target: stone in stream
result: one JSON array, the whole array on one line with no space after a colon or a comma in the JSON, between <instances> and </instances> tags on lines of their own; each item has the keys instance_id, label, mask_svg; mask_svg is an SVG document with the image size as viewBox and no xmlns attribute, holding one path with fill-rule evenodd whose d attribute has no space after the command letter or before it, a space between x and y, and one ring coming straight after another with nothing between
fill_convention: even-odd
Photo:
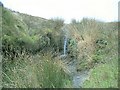
<instances>
[{"instance_id":1,"label":"stone in stream","mask_svg":"<svg viewBox=\"0 0 120 90\"><path fill-rule=\"evenodd\" d=\"M62 55L61 54L60 59L66 59L67 57L67 55Z\"/></svg>"}]
</instances>

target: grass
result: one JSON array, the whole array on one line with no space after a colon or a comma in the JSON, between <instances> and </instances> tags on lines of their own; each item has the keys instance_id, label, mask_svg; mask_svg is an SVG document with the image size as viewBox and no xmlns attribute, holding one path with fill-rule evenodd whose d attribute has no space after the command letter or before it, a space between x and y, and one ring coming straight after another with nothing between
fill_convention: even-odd
<instances>
[{"instance_id":1,"label":"grass","mask_svg":"<svg viewBox=\"0 0 120 90\"><path fill-rule=\"evenodd\" d=\"M106 29L107 30L103 32L106 34L102 34L102 31L101 34L101 38L103 38L108 41L106 42L108 43L106 47L102 49L98 49L98 51L97 51L93 54L92 58L97 65L95 65L93 69L92 70L92 71L88 80L84 82L83 88L118 88L118 54L117 50L118 52L117 33L117 29L115 32L114 29L110 30L110 31Z\"/></svg>"},{"instance_id":2,"label":"grass","mask_svg":"<svg viewBox=\"0 0 120 90\"><path fill-rule=\"evenodd\" d=\"M78 48L80 52L78 58L79 63L77 67L77 70L81 71L82 70L88 69L92 69L92 71L89 79L84 83L83 88L104 88L113 87L117 88L118 82L118 57L117 59L118 42L117 44L118 39L117 34L118 36L117 25L118 24L112 23L103 23L92 20L87 19L83 19L83 21L81 21L81 23L74 24L74 27L76 27L80 33L78 34L83 36L84 40L80 39L82 40L78 41ZM103 48L97 46L100 46L96 44L96 41L100 39L103 40L107 42L107 45ZM103 45L104 47L104 44L100 44Z\"/></svg>"},{"instance_id":3,"label":"grass","mask_svg":"<svg viewBox=\"0 0 120 90\"><path fill-rule=\"evenodd\" d=\"M95 60L93 61L97 63L98 64L93 67L95 68L92 68L92 71L90 75L89 79L84 82L83 88L92 88L90 87L95 88L118 88L118 51L117 53L118 45L116 36L114 37L112 37L110 42L109 40L108 42L108 46L107 44L106 48L102 49L98 49L98 51L95 51L97 52L93 55L92 59ZM116 31L111 35L115 36L114 35Z\"/></svg>"},{"instance_id":4,"label":"grass","mask_svg":"<svg viewBox=\"0 0 120 90\"><path fill-rule=\"evenodd\" d=\"M59 88L72 87L71 83L70 78L65 72L63 68L65 68L60 62L60 61L57 57L53 58L52 57L52 56L56 56L49 53L44 52L47 51L57 52L56 55L59 55L63 51L63 47L64 33L61 28L64 24L64 20L58 19L48 20L41 18L15 12L10 11L6 8L2 8L2 21L1 19L3 26L2 24L3 29L2 34L2 41L3 45L1 46L4 48L3 55L6 51L8 53L7 54L3 59L3 73L3 85L4 87L13 88ZM71 40L75 41L75 45L71 45L72 47L74 46L75 48L67 47L70 52L69 57L71 53L72 55L70 56L76 56L77 59L79 64L77 66L78 71L79 71L92 68L92 71L89 80L88 80L84 83L83 87L117 87L117 68L118 70L117 63L117 53L116 55L117 47L117 34L118 36L117 27L117 23L106 23L97 21L93 19L88 19L82 18L84 19L80 22L76 22L72 24L65 25L63 29L68 29L68 38ZM107 46L101 50L98 46L102 45L100 43L97 47L96 41L99 40L107 41ZM8 58L7 55L9 56L11 57L20 47L20 51L22 54L21 54L12 60ZM26 49L27 54L23 53L22 53L21 49L21 45L22 46ZM68 41L68 46L73 43ZM9 46L14 48L10 50ZM39 53L41 51L43 54ZM32 52L34 54L29 54Z\"/></svg>"},{"instance_id":5,"label":"grass","mask_svg":"<svg viewBox=\"0 0 120 90\"><path fill-rule=\"evenodd\" d=\"M15 62L11 62L3 64L3 87L8 88L63 88L68 85L71 84L69 76L65 74L65 73L62 68L63 67L60 67L59 63L55 62L56 60L52 58L50 54L47 54L44 56L38 54L38 55L33 56L27 55L22 55L18 58L16 58Z\"/></svg>"},{"instance_id":6,"label":"grass","mask_svg":"<svg viewBox=\"0 0 120 90\"><path fill-rule=\"evenodd\" d=\"M118 88L118 68L117 64L118 66L117 62L118 64L117 58L112 59L110 62L103 64L101 64L94 68L93 69L90 76L88 80L84 82L83 88L92 88L90 87L95 88Z\"/></svg>"}]
</instances>

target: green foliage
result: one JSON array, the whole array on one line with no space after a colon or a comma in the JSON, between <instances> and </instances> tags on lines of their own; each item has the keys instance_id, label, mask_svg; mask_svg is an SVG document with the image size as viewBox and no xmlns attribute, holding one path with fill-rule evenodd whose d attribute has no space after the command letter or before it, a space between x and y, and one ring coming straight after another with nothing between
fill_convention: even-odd
<instances>
[{"instance_id":1,"label":"green foliage","mask_svg":"<svg viewBox=\"0 0 120 90\"><path fill-rule=\"evenodd\" d=\"M62 88L63 86L66 82L66 80L64 79L66 76L62 70L61 67L57 67L59 66L54 63L56 62L52 62L48 60L45 60L45 63L43 64L44 66L43 65L44 70L44 74L43 72L44 76L43 80L48 81L43 83L43 87L53 88L58 87L58 88Z\"/></svg>"},{"instance_id":2,"label":"green foliage","mask_svg":"<svg viewBox=\"0 0 120 90\"><path fill-rule=\"evenodd\" d=\"M6 24L10 26L12 25L13 27L14 23L14 17L13 17L11 12L5 8L2 8L2 12L3 16L2 14L3 21L3 25L7 25Z\"/></svg>"},{"instance_id":3,"label":"green foliage","mask_svg":"<svg viewBox=\"0 0 120 90\"><path fill-rule=\"evenodd\" d=\"M73 57L77 58L78 52L77 41L73 38L74 39L69 39L68 50L68 54L72 57Z\"/></svg>"},{"instance_id":4,"label":"green foliage","mask_svg":"<svg viewBox=\"0 0 120 90\"><path fill-rule=\"evenodd\" d=\"M21 51L21 50L25 50L26 52L30 52L35 53L42 50L46 50L45 51L51 48L53 48L53 51L59 50L61 47L61 37L60 32L61 34L61 28L64 24L64 20L60 19L54 19L48 20L50 21L41 18L37 18L32 16L29 16L25 14L22 14L14 12L14 13L11 11L5 8L3 8L3 16L2 14L3 22L3 30L2 39L3 43L2 47L8 47L9 44L11 49L11 45L15 50L13 51L17 51L17 49L20 48L20 53ZM3 50L6 51L9 53L10 53L10 51L8 50ZM16 48L17 45L18 48ZM34 23L35 21L35 25ZM12 52L13 52L12 50L11 51ZM3 53L5 53L4 51ZM30 20L32 21L29 21Z\"/></svg>"},{"instance_id":5,"label":"green foliage","mask_svg":"<svg viewBox=\"0 0 120 90\"><path fill-rule=\"evenodd\" d=\"M106 64L112 57L112 55L115 55L118 48L117 39L118 39L117 34L118 36L117 29L117 23L105 23L98 21L94 19L82 18L84 19L80 22L79 22L73 19L71 24L67 25L63 24L65 20L57 18L48 20L41 18L15 12L13 12L3 7L2 10L2 23L1 20L2 26L2 43L3 65L3 72L4 78L3 76L4 84L3 82L4 87L42 87L42 88L46 87L50 88L61 87L66 87L66 84L71 85L69 78L65 73L61 67L58 66L61 64L56 63L57 59L53 59L51 55L45 54L47 52L57 53L58 55L62 53L63 52L64 38L65 34L62 30L62 28L65 25L65 28L69 30L68 41L67 46L68 44L67 51L68 56L71 60L76 58L78 61L77 71L93 68L96 64L96 66L100 64L101 63L105 63L105 71L109 71L108 68L112 69L111 70L110 72L114 78L115 76L116 78L116 73L112 70L115 68L111 68L110 65ZM113 82L111 84L108 80L106 83L105 81L104 84L109 85L110 87ZM98 68L98 72L103 67L99 67L94 71L98 73L97 70ZM92 81L94 77L98 78L95 73L91 79ZM110 80L111 81L117 79L109 79L110 77L111 76L107 76L109 81ZM46 55L38 55L39 52L44 54ZM102 83L99 87L105 87ZM94 82L88 85L93 86ZM116 86L116 81L115 83L113 86ZM104 74L105 73L101 73L101 75ZM109 75L109 73L107 72L106 73ZM22 54L26 53L26 55Z\"/></svg>"},{"instance_id":6,"label":"green foliage","mask_svg":"<svg viewBox=\"0 0 120 90\"><path fill-rule=\"evenodd\" d=\"M99 49L104 49L107 45L108 44L106 40L100 39L101 40L97 40L96 43Z\"/></svg>"},{"instance_id":7,"label":"green foliage","mask_svg":"<svg viewBox=\"0 0 120 90\"><path fill-rule=\"evenodd\" d=\"M4 61L3 66L3 72L2 70L3 76L3 87L8 88L64 88L67 83L70 79L68 75L66 75L62 68L63 67L60 67L58 62L54 62L58 60L57 59L53 59L51 55L52 54L45 54L45 56L41 55L38 55L38 54L34 56L23 54L24 55L20 55L14 62L11 62L10 60L5 63Z\"/></svg>"},{"instance_id":8,"label":"green foliage","mask_svg":"<svg viewBox=\"0 0 120 90\"><path fill-rule=\"evenodd\" d=\"M18 41L20 40L17 40L21 38L23 40L25 36L25 34L26 34L24 29L26 29L26 28L22 23L21 25L21 21L16 18L11 11L5 8L2 8L2 47L3 53L2 51L3 55L7 56L5 55L13 57L15 56L15 53L17 53L18 48L22 47L18 44ZM20 25L19 26L19 30L16 26L17 26L16 24Z\"/></svg>"},{"instance_id":9,"label":"green foliage","mask_svg":"<svg viewBox=\"0 0 120 90\"><path fill-rule=\"evenodd\" d=\"M9 11L4 8L2 8L2 12L3 10L2 15L2 22L3 26L2 24L3 32L1 33L8 35L12 34L13 33L9 30L14 30L14 21L13 17L10 12L11 11Z\"/></svg>"},{"instance_id":10,"label":"green foliage","mask_svg":"<svg viewBox=\"0 0 120 90\"><path fill-rule=\"evenodd\" d=\"M88 64L86 60L85 59L83 60L81 62L80 61L78 66L77 64L77 71L82 71L88 69ZM89 64L89 66L90 66L90 65Z\"/></svg>"},{"instance_id":11,"label":"green foliage","mask_svg":"<svg viewBox=\"0 0 120 90\"><path fill-rule=\"evenodd\" d=\"M89 79L84 82L83 88L92 88L90 87L95 88L118 88L118 68L117 64L118 66L117 61L118 63L117 58L112 59L110 62L105 63L107 64L102 64L92 70L91 74Z\"/></svg>"},{"instance_id":12,"label":"green foliage","mask_svg":"<svg viewBox=\"0 0 120 90\"><path fill-rule=\"evenodd\" d=\"M94 62L92 63L98 63L102 62L102 56L100 55L93 55L92 58Z\"/></svg>"},{"instance_id":13,"label":"green foliage","mask_svg":"<svg viewBox=\"0 0 120 90\"><path fill-rule=\"evenodd\" d=\"M53 28L57 31L59 31L64 24L64 20L59 18L54 18L56 19L51 19L51 20L53 23Z\"/></svg>"}]
</instances>

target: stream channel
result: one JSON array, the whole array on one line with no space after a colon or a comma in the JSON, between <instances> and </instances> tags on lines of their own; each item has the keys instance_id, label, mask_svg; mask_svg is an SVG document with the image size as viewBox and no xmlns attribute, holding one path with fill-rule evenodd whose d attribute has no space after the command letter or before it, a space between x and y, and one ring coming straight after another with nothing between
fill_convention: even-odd
<instances>
[{"instance_id":1,"label":"stream channel","mask_svg":"<svg viewBox=\"0 0 120 90\"><path fill-rule=\"evenodd\" d=\"M72 82L72 87L75 88L82 88L82 86L84 82L84 81L88 79L90 75L90 70L81 71L77 71L77 67L76 69L77 65L77 60L71 60L65 59L65 56L64 59L60 60L64 63L65 63L65 65L68 72L69 70L69 73L67 72L71 78Z\"/></svg>"},{"instance_id":2,"label":"stream channel","mask_svg":"<svg viewBox=\"0 0 120 90\"><path fill-rule=\"evenodd\" d=\"M68 71L69 71L69 75L70 75L72 80L72 84L73 86L71 87L76 88L82 88L82 86L85 80L89 78L90 73L91 72L87 70L83 71L77 71L77 67L76 69L78 63L77 60L73 59L74 60L69 60L65 57L67 57L67 52L66 54L67 50L66 47L67 49L67 34L64 39L64 44L63 48L64 46L64 51L63 55L59 56L61 57L61 60L64 64L65 62L65 65Z\"/></svg>"}]
</instances>

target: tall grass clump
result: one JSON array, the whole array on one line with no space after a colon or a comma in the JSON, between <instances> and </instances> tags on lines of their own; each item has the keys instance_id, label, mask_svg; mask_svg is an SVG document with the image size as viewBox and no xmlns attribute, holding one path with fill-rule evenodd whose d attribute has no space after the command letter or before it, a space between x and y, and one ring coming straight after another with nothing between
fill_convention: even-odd
<instances>
[{"instance_id":1,"label":"tall grass clump","mask_svg":"<svg viewBox=\"0 0 120 90\"><path fill-rule=\"evenodd\" d=\"M55 62L57 61L57 59L53 59L51 55L49 54L42 55L40 54L35 55L35 56L23 54L24 55L21 55L14 60L14 62L9 60L8 59L6 64L4 61L3 66L3 72L2 70L3 78L3 87L8 88L64 88L67 82L69 82L69 76L65 74L64 70L60 67L59 63ZM5 59L6 58L2 59L5 60Z\"/></svg>"},{"instance_id":2,"label":"tall grass clump","mask_svg":"<svg viewBox=\"0 0 120 90\"><path fill-rule=\"evenodd\" d=\"M81 70L93 68L96 64L109 62L109 60L112 56L116 54L117 48L118 47L117 40L118 39L117 37L118 33L117 28L117 24L116 22L106 23L99 21L98 21L94 19L83 18L80 22L74 23L77 22L73 20L73 22L69 25L67 25L69 29L69 30L72 34L71 35L73 39L74 37L77 42L77 48L79 52L77 58L79 63L77 67L78 67L78 70Z\"/></svg>"},{"instance_id":3,"label":"tall grass clump","mask_svg":"<svg viewBox=\"0 0 120 90\"><path fill-rule=\"evenodd\" d=\"M93 69L89 78L89 79L84 82L83 87L84 88L92 88L90 87L95 88L118 88L118 59L117 61L118 58L117 57L113 57L110 62L104 63L106 64L101 64L95 68L93 68Z\"/></svg>"}]
</instances>

